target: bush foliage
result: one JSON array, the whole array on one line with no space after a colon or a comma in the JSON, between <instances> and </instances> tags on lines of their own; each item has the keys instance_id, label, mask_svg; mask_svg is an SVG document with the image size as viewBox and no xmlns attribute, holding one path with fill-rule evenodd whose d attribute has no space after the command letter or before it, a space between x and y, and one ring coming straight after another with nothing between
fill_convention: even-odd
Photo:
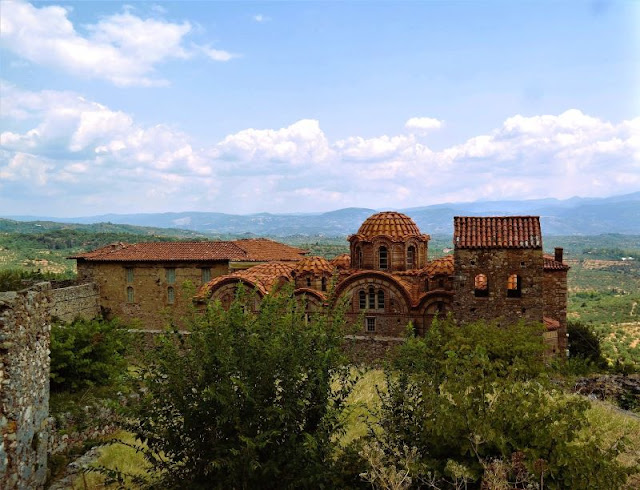
<instances>
[{"instance_id":1,"label":"bush foliage","mask_svg":"<svg viewBox=\"0 0 640 490\"><path fill-rule=\"evenodd\" d=\"M386 391L381 392L381 403L377 422L372 428L363 453L370 466L365 474L372 480L380 474L375 465L406 469L393 475L401 477L405 487L432 488L620 488L630 471L615 459L624 448L623 441L604 443L597 430L588 431L587 409L591 406L585 398L564 394L551 386L545 375L542 336L539 328L522 325L507 329L488 324L456 326L450 320L433 325L424 338L409 338L399 350L396 360L386 371ZM373 481L379 488L392 486L390 482Z\"/></svg>"},{"instance_id":2,"label":"bush foliage","mask_svg":"<svg viewBox=\"0 0 640 490\"><path fill-rule=\"evenodd\" d=\"M341 347L345 325L342 309L338 308L327 315L320 315L308 322L305 318L304 309L287 290L265 297L257 314L244 313L245 295L241 290L227 312L217 303L209 307L202 315L194 319L188 335L172 332L162 336L139 372L142 394L140 402L129 415L135 420L129 428L135 435L156 479L150 485L156 488L290 488L336 487L335 437L343 428L342 412L346 398L355 381L344 361Z\"/></svg>"},{"instance_id":3,"label":"bush foliage","mask_svg":"<svg viewBox=\"0 0 640 490\"><path fill-rule=\"evenodd\" d=\"M129 335L126 329L116 321L108 321L100 319L88 320L78 319L67 325L53 325L51 333L51 371L50 378L52 391L77 391L93 386L104 386L112 383L126 372L127 364L126 355L129 345Z\"/></svg>"}]
</instances>

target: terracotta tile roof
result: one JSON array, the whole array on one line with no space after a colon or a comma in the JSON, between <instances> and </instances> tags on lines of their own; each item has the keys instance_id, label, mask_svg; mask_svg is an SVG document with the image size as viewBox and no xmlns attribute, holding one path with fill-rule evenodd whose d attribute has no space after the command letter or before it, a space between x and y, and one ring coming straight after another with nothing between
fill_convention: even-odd
<instances>
[{"instance_id":1,"label":"terracotta tile roof","mask_svg":"<svg viewBox=\"0 0 640 490\"><path fill-rule=\"evenodd\" d=\"M356 235L365 239L370 239L379 236L384 236L393 240L401 240L410 237L419 237L428 239L428 235L422 235L417 225L411 218L404 214L396 212L382 212L373 215L366 219L360 227Z\"/></svg>"},{"instance_id":2,"label":"terracotta tile roof","mask_svg":"<svg viewBox=\"0 0 640 490\"><path fill-rule=\"evenodd\" d=\"M233 242L217 241L208 241L206 242L148 242L128 244L122 242L110 245L85 253L76 255L68 258L83 259L90 261L104 261L133 262L137 261L150 262L159 261L163 262L174 261L212 261L235 260L246 260L247 253Z\"/></svg>"},{"instance_id":3,"label":"terracotta tile roof","mask_svg":"<svg viewBox=\"0 0 640 490\"><path fill-rule=\"evenodd\" d=\"M291 272L294 270L295 264L283 262L270 262L251 267L247 269L237 271L233 273L217 277L201 287L196 296L196 299L206 299L217 286L230 279L236 279L245 281L255 287L263 294L268 293L281 279L287 281L291 279Z\"/></svg>"},{"instance_id":4,"label":"terracotta tile roof","mask_svg":"<svg viewBox=\"0 0 640 490\"><path fill-rule=\"evenodd\" d=\"M349 254L345 253L337 256L333 258L330 262L333 266L341 270L345 270L350 268L351 264L351 259Z\"/></svg>"},{"instance_id":5,"label":"terracotta tile roof","mask_svg":"<svg viewBox=\"0 0 640 490\"><path fill-rule=\"evenodd\" d=\"M323 257L312 256L310 257L306 257L297 262L295 269L296 274L304 274L309 273L315 275L319 275L323 273L333 274L335 267Z\"/></svg>"},{"instance_id":6,"label":"terracotta tile roof","mask_svg":"<svg viewBox=\"0 0 640 490\"><path fill-rule=\"evenodd\" d=\"M433 260L428 263L423 270L427 272L429 276L442 275L453 275L454 271L454 259L453 255L448 255Z\"/></svg>"},{"instance_id":7,"label":"terracotta tile roof","mask_svg":"<svg viewBox=\"0 0 640 490\"><path fill-rule=\"evenodd\" d=\"M551 331L558 330L560 327L559 321L549 317L543 317L543 323L547 331Z\"/></svg>"},{"instance_id":8,"label":"terracotta tile roof","mask_svg":"<svg viewBox=\"0 0 640 490\"><path fill-rule=\"evenodd\" d=\"M264 238L257 238L255 239L248 239L236 240L232 242L247 253L247 261L299 261L308 251L295 247L291 246L268 239Z\"/></svg>"},{"instance_id":9,"label":"terracotta tile roof","mask_svg":"<svg viewBox=\"0 0 640 490\"><path fill-rule=\"evenodd\" d=\"M538 249L542 248L541 230L538 216L474 217L463 217L455 216L454 221L454 247L459 248L519 248Z\"/></svg>"},{"instance_id":10,"label":"terracotta tile roof","mask_svg":"<svg viewBox=\"0 0 640 490\"><path fill-rule=\"evenodd\" d=\"M550 255L544 254L543 259L544 260L543 265L543 269L548 271L555 270L565 270L563 271L569 270L570 267L564 263L556 261L554 256Z\"/></svg>"},{"instance_id":11,"label":"terracotta tile roof","mask_svg":"<svg viewBox=\"0 0 640 490\"><path fill-rule=\"evenodd\" d=\"M262 238L232 241L168 242L146 242L130 244L122 243L115 243L89 252L68 257L74 259L82 259L90 261L151 262L192 261L236 261L263 262L275 260L286 261L296 261L301 259L306 251L267 239Z\"/></svg>"}]
</instances>

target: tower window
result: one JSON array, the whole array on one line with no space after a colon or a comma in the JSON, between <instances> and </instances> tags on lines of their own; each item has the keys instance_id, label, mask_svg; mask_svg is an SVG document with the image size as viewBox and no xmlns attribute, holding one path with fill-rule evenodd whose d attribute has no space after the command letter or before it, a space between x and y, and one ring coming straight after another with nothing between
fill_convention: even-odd
<instances>
[{"instance_id":1,"label":"tower window","mask_svg":"<svg viewBox=\"0 0 640 490\"><path fill-rule=\"evenodd\" d=\"M474 285L474 295L477 297L488 297L489 294L487 276L484 274L479 274L475 276Z\"/></svg>"},{"instance_id":2,"label":"tower window","mask_svg":"<svg viewBox=\"0 0 640 490\"><path fill-rule=\"evenodd\" d=\"M386 247L382 246L379 249L379 268L382 270L386 270L388 267L388 252Z\"/></svg>"},{"instance_id":3,"label":"tower window","mask_svg":"<svg viewBox=\"0 0 640 490\"><path fill-rule=\"evenodd\" d=\"M359 308L361 309L365 309L366 307L366 294L364 290L360 290L359 293Z\"/></svg>"},{"instance_id":4,"label":"tower window","mask_svg":"<svg viewBox=\"0 0 640 490\"><path fill-rule=\"evenodd\" d=\"M409 269L413 269L415 265L415 247L410 245L407 249L407 258L406 262L407 262L406 267L409 271Z\"/></svg>"},{"instance_id":5,"label":"tower window","mask_svg":"<svg viewBox=\"0 0 640 490\"><path fill-rule=\"evenodd\" d=\"M515 274L513 274L508 277L507 286L507 297L513 298L517 298L521 297L521 277Z\"/></svg>"}]
</instances>

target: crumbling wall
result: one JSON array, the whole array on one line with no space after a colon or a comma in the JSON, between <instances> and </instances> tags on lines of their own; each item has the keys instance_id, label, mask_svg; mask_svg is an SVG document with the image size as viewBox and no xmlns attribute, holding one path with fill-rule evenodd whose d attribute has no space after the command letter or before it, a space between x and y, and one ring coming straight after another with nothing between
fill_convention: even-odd
<instances>
[{"instance_id":1,"label":"crumbling wall","mask_svg":"<svg viewBox=\"0 0 640 490\"><path fill-rule=\"evenodd\" d=\"M3 490L16 489L33 489L42 488L46 479L47 463L49 388L50 364L49 360L51 287L49 283L41 283L22 291L0 293L0 486Z\"/></svg>"},{"instance_id":2,"label":"crumbling wall","mask_svg":"<svg viewBox=\"0 0 640 490\"><path fill-rule=\"evenodd\" d=\"M51 291L51 316L69 323L78 317L86 319L90 319L94 318L100 314L99 291L97 284L90 283L61 288L56 288Z\"/></svg>"}]
</instances>

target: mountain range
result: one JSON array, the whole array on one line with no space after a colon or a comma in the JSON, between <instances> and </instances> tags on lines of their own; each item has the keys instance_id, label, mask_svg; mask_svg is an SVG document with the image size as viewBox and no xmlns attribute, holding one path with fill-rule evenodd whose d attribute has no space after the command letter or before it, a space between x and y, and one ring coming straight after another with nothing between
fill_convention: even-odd
<instances>
[{"instance_id":1,"label":"mountain range","mask_svg":"<svg viewBox=\"0 0 640 490\"><path fill-rule=\"evenodd\" d=\"M596 235L604 233L640 234L640 191L631 194L602 198L584 198L576 197L566 200L548 199L513 201L486 201L466 203L450 203L402 209L397 210L411 216L422 232L437 235L452 235L453 216L512 215L531 215L540 216L544 235ZM190 230L205 234L249 234L269 236L315 235L334 236L343 236L355 233L366 218L379 210L363 208L345 208L325 213L302 213L280 214L263 213L247 215L240 215L210 212L175 212L144 214L114 214L69 218L26 216L4 216L10 219L21 221L49 221L84 224L107 223Z\"/></svg>"}]
</instances>

